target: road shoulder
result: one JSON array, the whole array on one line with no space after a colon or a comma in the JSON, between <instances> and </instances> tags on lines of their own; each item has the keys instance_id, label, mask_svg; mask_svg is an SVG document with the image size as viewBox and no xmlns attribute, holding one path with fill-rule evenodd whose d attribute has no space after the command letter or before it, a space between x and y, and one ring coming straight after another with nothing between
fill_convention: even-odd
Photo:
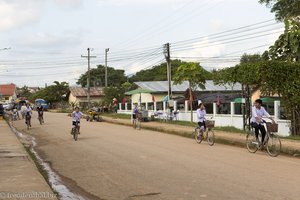
<instances>
[{"instance_id":1,"label":"road shoulder","mask_svg":"<svg viewBox=\"0 0 300 200\"><path fill-rule=\"evenodd\" d=\"M17 137L12 131L9 126L4 120L0 120L0 164L0 199L57 199L55 194L54 194L44 178L39 172L35 164Z\"/></svg>"},{"instance_id":2,"label":"road shoulder","mask_svg":"<svg viewBox=\"0 0 300 200\"><path fill-rule=\"evenodd\" d=\"M189 127L180 125L164 123L160 122L145 122L147 123L142 123L142 128L176 135L190 138L194 138L194 136L193 127ZM245 147L246 134L245 136L245 134L225 132L223 131L219 131L215 130L214 132L215 132L216 143L218 143L236 146ZM300 157L300 142L296 141L292 141L288 139L281 139L282 145L282 152L283 154L295 157ZM127 119L118 119L107 117L102 117L105 122L128 126L132 126L131 120Z\"/></svg>"}]
</instances>

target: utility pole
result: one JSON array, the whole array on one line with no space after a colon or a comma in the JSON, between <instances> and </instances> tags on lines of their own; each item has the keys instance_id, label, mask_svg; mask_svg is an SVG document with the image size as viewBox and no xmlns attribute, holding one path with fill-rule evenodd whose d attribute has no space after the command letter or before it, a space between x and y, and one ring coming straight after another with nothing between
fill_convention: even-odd
<instances>
[{"instance_id":1,"label":"utility pole","mask_svg":"<svg viewBox=\"0 0 300 200\"><path fill-rule=\"evenodd\" d=\"M82 58L87 58L88 60L88 70L87 85L87 97L88 107L90 107L90 59L92 58L96 58L96 56L91 56L90 53L91 49L89 48L87 48L88 54L89 55L85 56L81 55Z\"/></svg>"},{"instance_id":2,"label":"utility pole","mask_svg":"<svg viewBox=\"0 0 300 200\"><path fill-rule=\"evenodd\" d=\"M108 87L108 80L107 65L107 55L109 51L109 48L108 48L106 49L105 50L105 87Z\"/></svg>"},{"instance_id":3,"label":"utility pole","mask_svg":"<svg viewBox=\"0 0 300 200\"><path fill-rule=\"evenodd\" d=\"M170 49L170 43L168 43L164 45L164 55L166 59L167 65L167 72L168 88L168 93L169 101L172 97L172 93L171 78L171 64Z\"/></svg>"}]
</instances>

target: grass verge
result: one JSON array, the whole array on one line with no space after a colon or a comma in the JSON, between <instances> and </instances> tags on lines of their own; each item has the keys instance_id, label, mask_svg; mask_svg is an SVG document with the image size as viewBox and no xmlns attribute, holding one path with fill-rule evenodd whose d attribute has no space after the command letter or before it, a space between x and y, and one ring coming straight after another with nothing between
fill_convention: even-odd
<instances>
[{"instance_id":1,"label":"grass verge","mask_svg":"<svg viewBox=\"0 0 300 200\"><path fill-rule=\"evenodd\" d=\"M126 114L122 114L108 113L101 113L100 116L102 116L114 118L116 117L122 119L131 119L131 115Z\"/></svg>"},{"instance_id":2,"label":"grass verge","mask_svg":"<svg viewBox=\"0 0 300 200\"><path fill-rule=\"evenodd\" d=\"M142 125L142 129L143 129L165 133L179 136L193 139L195 137L193 131L187 132L189 131L178 131L159 127L145 126ZM216 137L215 140L216 143L234 146L245 148L246 145L244 141L234 140L234 141L219 137ZM281 150L281 154L295 157L300 157L300 150L298 150L287 148L282 148ZM213 130L226 131L224 132L232 131L236 131L233 133L239 133L246 134L246 132L240 130L233 127L220 127L218 129L216 128ZM116 121L110 120L106 120L104 119L105 122L127 126L132 126L131 123Z\"/></svg>"},{"instance_id":3,"label":"grass verge","mask_svg":"<svg viewBox=\"0 0 300 200\"><path fill-rule=\"evenodd\" d=\"M284 139L288 139L293 140L300 141L300 136L287 136L289 137L284 137Z\"/></svg>"}]
</instances>

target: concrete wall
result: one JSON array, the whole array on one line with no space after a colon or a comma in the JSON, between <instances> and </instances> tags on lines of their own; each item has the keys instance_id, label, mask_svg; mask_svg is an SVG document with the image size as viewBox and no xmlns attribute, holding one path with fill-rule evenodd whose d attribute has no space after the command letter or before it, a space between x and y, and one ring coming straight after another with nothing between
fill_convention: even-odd
<instances>
[{"instance_id":1,"label":"concrete wall","mask_svg":"<svg viewBox=\"0 0 300 200\"><path fill-rule=\"evenodd\" d=\"M152 96L154 96L156 102L160 102L164 100L162 99L167 95L161 94L154 94L146 93L142 93L142 94L135 94L131 96L132 102L134 103L138 103L140 98L140 95L141 95L141 103L152 102Z\"/></svg>"},{"instance_id":2,"label":"concrete wall","mask_svg":"<svg viewBox=\"0 0 300 200\"><path fill-rule=\"evenodd\" d=\"M243 116L234 114L234 109L231 110L233 114L216 114L216 109L214 109L214 113L210 115L209 114L205 117L208 121L210 119L215 120L215 126L222 127L230 126L235 127L239 129L243 129ZM275 100L274 106L275 104L275 114L273 117L278 124L278 134L285 137L290 135L290 131L291 121L289 120L283 120L279 119L278 111L280 108L280 102L276 101ZM178 120L183 121L191 121L191 115L190 111L185 108L185 111L180 111L179 113ZM133 112L129 110L119 110L118 113L129 114ZM197 123L197 116L196 111L193 111L193 121ZM154 114L154 110L149 110L149 117ZM231 107L234 107L234 103L231 103ZM216 104L214 104L214 108L216 108ZM163 113L166 110L162 110ZM187 102L186 105L187 107ZM175 107L176 109L176 104Z\"/></svg>"}]
</instances>

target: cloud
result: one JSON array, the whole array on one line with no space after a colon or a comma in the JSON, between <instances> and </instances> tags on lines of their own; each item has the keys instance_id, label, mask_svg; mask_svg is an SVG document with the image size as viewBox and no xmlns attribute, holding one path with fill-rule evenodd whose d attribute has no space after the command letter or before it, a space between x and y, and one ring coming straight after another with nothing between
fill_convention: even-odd
<instances>
[{"instance_id":1,"label":"cloud","mask_svg":"<svg viewBox=\"0 0 300 200\"><path fill-rule=\"evenodd\" d=\"M223 44L219 42L210 42L209 38L204 38L202 40L191 45L191 50L184 51L183 53L175 53L174 56L177 57L183 56L186 57L212 57L221 55L224 51L226 46Z\"/></svg>"},{"instance_id":2,"label":"cloud","mask_svg":"<svg viewBox=\"0 0 300 200\"><path fill-rule=\"evenodd\" d=\"M58 5L62 6L67 7L77 8L82 6L83 4L83 0L51 0Z\"/></svg>"},{"instance_id":3,"label":"cloud","mask_svg":"<svg viewBox=\"0 0 300 200\"><path fill-rule=\"evenodd\" d=\"M107 4L111 4L119 6L130 5L141 5L150 4L154 5L159 4L161 5L162 4L173 6L180 4L183 4L187 1L185 0L99 0L97 1L103 4L105 3Z\"/></svg>"},{"instance_id":4,"label":"cloud","mask_svg":"<svg viewBox=\"0 0 300 200\"><path fill-rule=\"evenodd\" d=\"M46 6L45 6L47 2L53 2L57 5L63 7L79 8L83 4L83 0L0 0L0 32L7 31L25 26L31 24L38 22Z\"/></svg>"},{"instance_id":5,"label":"cloud","mask_svg":"<svg viewBox=\"0 0 300 200\"><path fill-rule=\"evenodd\" d=\"M222 20L216 19L211 19L209 23L210 26L213 31L220 31L222 29L223 25L221 21Z\"/></svg>"},{"instance_id":6,"label":"cloud","mask_svg":"<svg viewBox=\"0 0 300 200\"><path fill-rule=\"evenodd\" d=\"M68 33L54 34L42 32L39 32L39 33L28 35L21 38L17 39L16 44L18 45L25 46L29 46L35 48L45 48L45 47L49 48L53 47L58 48L62 48L76 46L80 44L81 42L81 36L80 34L72 33L73 34Z\"/></svg>"},{"instance_id":7,"label":"cloud","mask_svg":"<svg viewBox=\"0 0 300 200\"><path fill-rule=\"evenodd\" d=\"M41 13L41 9L39 8L43 5L42 1L38 0L28 0L24 1L14 0L0 0L0 31L6 31L26 25L33 22L37 22Z\"/></svg>"}]
</instances>

